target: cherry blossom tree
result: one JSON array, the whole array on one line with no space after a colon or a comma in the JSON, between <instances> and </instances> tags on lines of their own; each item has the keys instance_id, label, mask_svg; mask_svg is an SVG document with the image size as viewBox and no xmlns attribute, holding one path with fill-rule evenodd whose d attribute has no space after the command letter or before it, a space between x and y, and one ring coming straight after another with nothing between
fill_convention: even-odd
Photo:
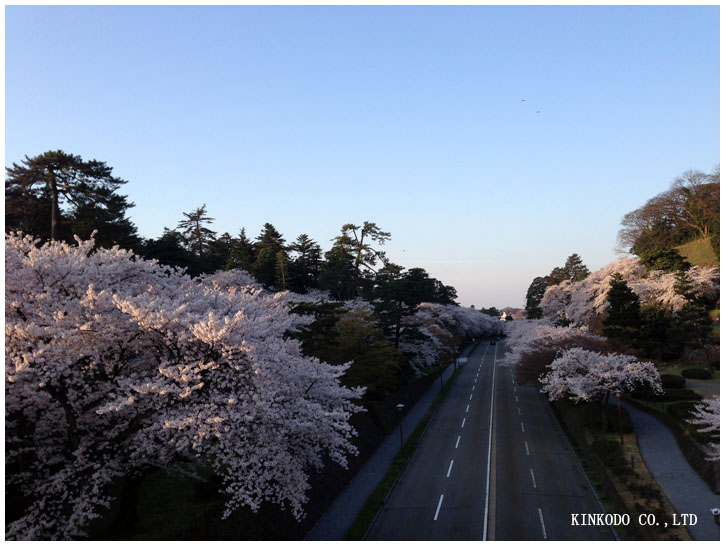
<instances>
[{"instance_id":1,"label":"cherry blossom tree","mask_svg":"<svg viewBox=\"0 0 725 546\"><path fill-rule=\"evenodd\" d=\"M400 344L400 348L411 356L411 366L416 373L424 373L447 355L452 355L461 339L487 335L497 335L503 333L504 326L498 319L470 308L432 303L420 303L418 307L416 313L404 319L406 325L412 325L418 328L421 335L405 341Z\"/></svg>"},{"instance_id":2,"label":"cherry blossom tree","mask_svg":"<svg viewBox=\"0 0 725 546\"><path fill-rule=\"evenodd\" d=\"M697 405L692 414L693 418L687 421L690 423L703 426L700 431L712 433L712 437L719 439L720 423L719 403L720 397L716 396L706 400L701 404ZM711 453L707 460L719 461L720 446L719 441L715 442L713 441L708 444Z\"/></svg>"},{"instance_id":3,"label":"cherry blossom tree","mask_svg":"<svg viewBox=\"0 0 725 546\"><path fill-rule=\"evenodd\" d=\"M6 539L76 539L110 502L109 485L121 479L138 479L154 468L178 469L181 462L205 461L221 476L227 499L225 517L243 505L255 510L265 501L288 507L298 519L303 516L309 468L320 468L325 456L344 466L348 455L357 452L350 442L355 433L348 421L351 414L362 409L353 402L364 390L341 387L339 380L347 367L330 365L301 355L299 342L285 335L308 319L290 313L284 294L270 294L250 283L246 272L229 272L193 279L174 269L143 260L122 249L95 249L93 240L77 241L77 245L53 242L39 247L33 238L12 234L6 236L5 348L6 368L6 487L19 492L27 502L23 515L6 525Z\"/></svg>"},{"instance_id":4,"label":"cherry blossom tree","mask_svg":"<svg viewBox=\"0 0 725 546\"><path fill-rule=\"evenodd\" d=\"M687 303L687 299L675 289L677 278L675 272L647 271L637 258L620 258L578 282L564 281L547 289L540 304L544 317L554 320L564 318L572 322L574 326L589 325L594 316L605 313L608 307L607 296L610 287L609 282L613 274L619 273L627 284L637 295L643 304L652 302L675 311L679 310ZM686 274L691 283L694 296L712 298L717 296L719 289L719 268L710 266L696 266L689 269Z\"/></svg>"},{"instance_id":5,"label":"cherry blossom tree","mask_svg":"<svg viewBox=\"0 0 725 546\"><path fill-rule=\"evenodd\" d=\"M596 351L607 352L607 342L606 338L589 333L585 327L580 328L568 327L557 327L544 320L534 321L514 321L507 325L507 352L501 360L504 365L513 367L516 377L519 382L538 386L541 375L547 371L547 366L564 350L578 347Z\"/></svg>"},{"instance_id":6,"label":"cherry blossom tree","mask_svg":"<svg viewBox=\"0 0 725 546\"><path fill-rule=\"evenodd\" d=\"M601 401L603 424L606 428L606 408L610 395L628 392L648 384L655 392L662 392L660 375L655 365L650 362L640 362L633 356L617 354L604 354L579 348L573 348L565 351L549 365L549 372L541 378L542 392L548 395L550 402L565 397L576 401Z\"/></svg>"}]
</instances>

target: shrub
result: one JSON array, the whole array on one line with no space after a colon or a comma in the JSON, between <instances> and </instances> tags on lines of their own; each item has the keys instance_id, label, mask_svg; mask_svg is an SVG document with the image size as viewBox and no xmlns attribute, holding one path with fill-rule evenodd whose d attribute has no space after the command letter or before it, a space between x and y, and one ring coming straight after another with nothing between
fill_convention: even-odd
<instances>
[{"instance_id":1,"label":"shrub","mask_svg":"<svg viewBox=\"0 0 725 546\"><path fill-rule=\"evenodd\" d=\"M605 466L619 471L624 470L627 465L620 442L604 438L595 438L592 443L592 447Z\"/></svg>"},{"instance_id":2,"label":"shrub","mask_svg":"<svg viewBox=\"0 0 725 546\"><path fill-rule=\"evenodd\" d=\"M683 421L692 417L691 413L694 409L697 403L691 402L675 402L667 407L667 411L670 415L676 419Z\"/></svg>"},{"instance_id":3,"label":"shrub","mask_svg":"<svg viewBox=\"0 0 725 546\"><path fill-rule=\"evenodd\" d=\"M689 367L691 368L686 368L681 371L681 375L685 378L698 379L712 379L712 373L709 369L698 367Z\"/></svg>"},{"instance_id":4,"label":"shrub","mask_svg":"<svg viewBox=\"0 0 725 546\"><path fill-rule=\"evenodd\" d=\"M702 396L689 389L667 388L662 395L658 395L651 390L639 390L632 393L633 397L641 400L658 402L686 400L701 400Z\"/></svg>"},{"instance_id":5,"label":"shrub","mask_svg":"<svg viewBox=\"0 0 725 546\"><path fill-rule=\"evenodd\" d=\"M662 384L663 388L681 388L685 386L685 379L682 375L666 374L661 375Z\"/></svg>"}]
</instances>

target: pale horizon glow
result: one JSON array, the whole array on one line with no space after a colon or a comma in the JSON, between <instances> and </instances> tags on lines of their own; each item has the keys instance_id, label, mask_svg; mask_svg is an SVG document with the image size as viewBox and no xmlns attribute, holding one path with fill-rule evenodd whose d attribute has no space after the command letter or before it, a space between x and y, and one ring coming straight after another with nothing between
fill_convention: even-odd
<instances>
[{"instance_id":1,"label":"pale horizon glow","mask_svg":"<svg viewBox=\"0 0 725 546\"><path fill-rule=\"evenodd\" d=\"M129 212L142 237L158 237L165 227L174 228L183 215L205 203L215 231L236 236L243 227L253 239L268 221L290 242L305 232L327 250L343 224L371 221L393 236L383 248L391 260L407 268L418 267L457 289L461 306L523 307L528 284L577 252L592 272L615 260L616 236L622 216L669 187L670 182L688 168L709 172L719 163L719 6L6 6L6 124L5 165L55 149L107 162L128 184L121 189L137 205Z\"/></svg>"}]
</instances>

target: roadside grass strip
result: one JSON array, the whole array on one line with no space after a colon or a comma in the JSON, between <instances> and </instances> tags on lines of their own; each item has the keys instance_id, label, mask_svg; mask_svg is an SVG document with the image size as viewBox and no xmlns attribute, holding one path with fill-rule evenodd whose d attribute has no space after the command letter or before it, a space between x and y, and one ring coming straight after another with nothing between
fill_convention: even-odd
<instances>
[{"instance_id":1,"label":"roadside grass strip","mask_svg":"<svg viewBox=\"0 0 725 546\"><path fill-rule=\"evenodd\" d=\"M344 540L353 540L358 541L363 539L368 529L377 515L406 465L435 412L444 399L461 368L459 367L446 382L442 389L435 398L430 407L411 435L405 442L402 449L398 451L389 469L376 488L366 501L358 515L346 534Z\"/></svg>"}]
</instances>

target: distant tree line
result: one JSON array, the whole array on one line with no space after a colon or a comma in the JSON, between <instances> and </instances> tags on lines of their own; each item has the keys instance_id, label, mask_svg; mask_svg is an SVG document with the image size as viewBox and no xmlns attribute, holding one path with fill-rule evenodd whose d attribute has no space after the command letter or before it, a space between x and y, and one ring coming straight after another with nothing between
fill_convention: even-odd
<instances>
[{"instance_id":1,"label":"distant tree line","mask_svg":"<svg viewBox=\"0 0 725 546\"><path fill-rule=\"evenodd\" d=\"M135 205L117 191L128 182L112 175L112 168L97 160L86 161L79 156L56 150L23 160L7 168L5 212L6 231L18 231L38 237L41 241L52 240L73 241L74 234L85 240L96 230L96 246L107 248L116 245L163 264L185 268L191 276L223 270L243 269L251 273L258 282L272 290L289 290L304 294L311 289L327 289L338 301L359 298L370 299L392 291L407 305L424 301L453 305L457 296L455 289L430 276L420 267L407 271L388 260L381 248L391 237L371 221L361 225L345 224L327 252L304 232L289 244L272 223L266 223L257 237L251 240L243 227L236 237L226 233L219 235L210 227L214 220L204 205L183 215L175 228L165 228L161 237L145 239L139 236L136 227L126 214Z\"/></svg>"}]
</instances>

